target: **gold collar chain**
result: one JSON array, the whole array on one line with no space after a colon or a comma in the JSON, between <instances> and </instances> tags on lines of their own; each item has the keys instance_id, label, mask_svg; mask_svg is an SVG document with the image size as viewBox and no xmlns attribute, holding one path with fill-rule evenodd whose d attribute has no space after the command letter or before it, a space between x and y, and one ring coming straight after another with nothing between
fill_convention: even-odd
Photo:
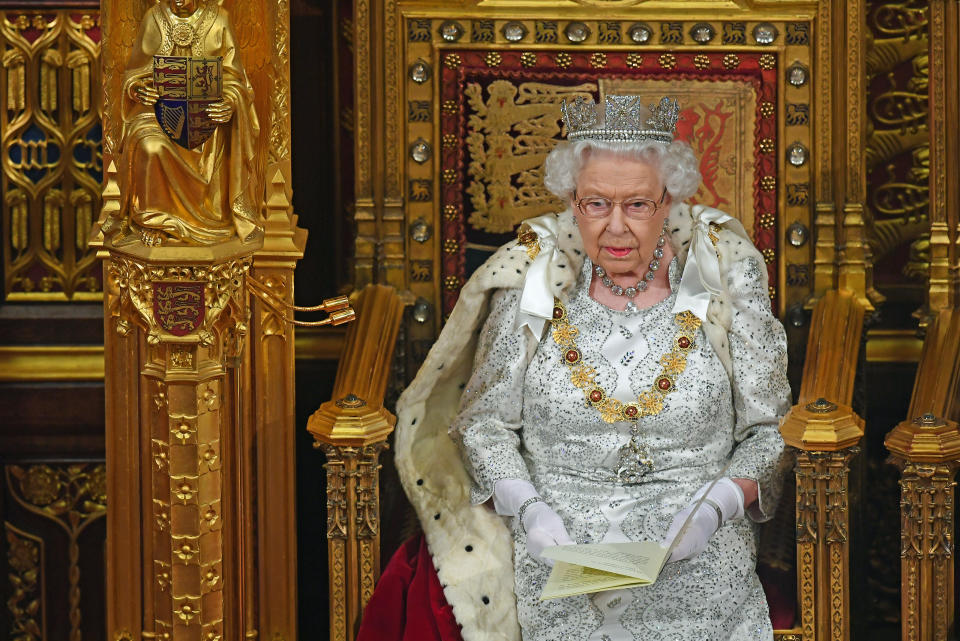
<instances>
[{"instance_id":1,"label":"gold collar chain","mask_svg":"<svg viewBox=\"0 0 960 641\"><path fill-rule=\"evenodd\" d=\"M687 310L675 315L674 321L679 328L675 336L670 350L662 355L659 360L662 370L648 390L639 394L636 402L625 403L610 397L596 381L596 370L583 361L583 355L575 342L580 330L569 322L567 310L561 301L555 298L552 321L552 337L556 344L563 349L562 360L570 369L571 382L584 393L587 404L598 410L603 420L608 423L623 421L637 421L640 417L656 415L663 409L666 395L674 390L676 378L686 369L687 353L694 349L696 332L701 325L700 319Z\"/></svg>"}]
</instances>

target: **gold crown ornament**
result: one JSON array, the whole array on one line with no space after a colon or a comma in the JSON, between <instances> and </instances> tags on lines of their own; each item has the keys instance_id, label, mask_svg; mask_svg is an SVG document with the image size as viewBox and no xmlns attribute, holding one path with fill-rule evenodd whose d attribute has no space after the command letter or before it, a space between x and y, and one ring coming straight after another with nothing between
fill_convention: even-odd
<instances>
[{"instance_id":1,"label":"gold crown ornament","mask_svg":"<svg viewBox=\"0 0 960 641\"><path fill-rule=\"evenodd\" d=\"M578 97L570 104L564 99L561 104L562 117L567 129L567 139L573 141L586 139L615 142L637 142L645 140L654 140L668 144L672 142L680 111L679 103L674 99L663 97L658 104L643 106L641 97L633 95L606 95L603 110L592 98L586 99Z\"/></svg>"}]
</instances>

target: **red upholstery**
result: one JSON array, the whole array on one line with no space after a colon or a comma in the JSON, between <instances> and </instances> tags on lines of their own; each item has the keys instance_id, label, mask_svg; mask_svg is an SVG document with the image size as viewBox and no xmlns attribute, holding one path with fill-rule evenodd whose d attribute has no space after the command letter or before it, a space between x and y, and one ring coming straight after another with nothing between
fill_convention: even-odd
<instances>
[{"instance_id":1,"label":"red upholstery","mask_svg":"<svg viewBox=\"0 0 960 641\"><path fill-rule=\"evenodd\" d=\"M407 540L392 557L384 571L364 612L357 641L463 641L451 608L446 601L422 532Z\"/></svg>"}]
</instances>

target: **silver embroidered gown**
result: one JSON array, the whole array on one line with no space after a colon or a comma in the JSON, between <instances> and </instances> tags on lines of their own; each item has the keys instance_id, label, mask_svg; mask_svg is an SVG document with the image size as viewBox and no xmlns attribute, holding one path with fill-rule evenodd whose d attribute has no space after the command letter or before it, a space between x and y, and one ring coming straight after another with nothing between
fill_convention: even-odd
<instances>
[{"instance_id":1,"label":"silver embroidered gown","mask_svg":"<svg viewBox=\"0 0 960 641\"><path fill-rule=\"evenodd\" d=\"M474 371L461 400L460 412L451 427L473 481L471 499L474 504L490 499L497 479L530 479L577 542L661 541L675 514L689 503L695 491L718 475L729 460L726 477L756 479L761 496L745 518L729 522L712 536L705 551L692 560L669 563L654 585L544 601L538 599L551 567L528 556L523 529L513 520L516 603L524 641L607 641L640 639L658 641L773 639L768 609L756 571L756 524L773 516L787 462L777 425L789 407L790 393L786 375L786 342L783 327L772 314L757 260L746 258L730 267L727 285L733 306L729 337L733 372L733 384L701 328L697 330L695 344L660 414L639 419L639 433L655 468L634 484L616 480L620 448L630 441L630 423L604 423L596 409L585 405L583 392L575 387L548 328L539 344L526 327L516 329L520 290L498 290L492 297L489 314L478 343ZM592 265L587 259L567 307L585 363L597 370L597 383L613 397L627 403L648 388L662 368L657 361L670 349L677 329L672 312L680 275L676 258L668 267L672 294L658 304L634 314L609 309L588 296Z\"/></svg>"}]
</instances>

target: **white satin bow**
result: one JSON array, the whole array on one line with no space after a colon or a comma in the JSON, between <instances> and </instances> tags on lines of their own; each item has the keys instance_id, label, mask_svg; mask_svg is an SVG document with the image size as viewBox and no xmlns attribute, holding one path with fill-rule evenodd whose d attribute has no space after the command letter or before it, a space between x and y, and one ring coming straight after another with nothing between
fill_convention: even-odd
<instances>
[{"instance_id":1,"label":"white satin bow","mask_svg":"<svg viewBox=\"0 0 960 641\"><path fill-rule=\"evenodd\" d=\"M712 208L695 206L691 212L694 218L690 245L675 304L673 310L674 314L684 311L690 311L705 323L711 295L722 296L723 288L717 251L710 238L710 224L723 224L735 220L726 213Z\"/></svg>"},{"instance_id":2,"label":"white satin bow","mask_svg":"<svg viewBox=\"0 0 960 641\"><path fill-rule=\"evenodd\" d=\"M547 321L553 318L554 295L550 286L549 267L557 253L557 241L559 230L559 222L555 215L549 214L524 221L538 237L539 252L534 259L527 272L521 297L518 318L518 328L528 327L538 341L541 339L544 327ZM526 251L525 245L518 244L515 249Z\"/></svg>"}]
</instances>

